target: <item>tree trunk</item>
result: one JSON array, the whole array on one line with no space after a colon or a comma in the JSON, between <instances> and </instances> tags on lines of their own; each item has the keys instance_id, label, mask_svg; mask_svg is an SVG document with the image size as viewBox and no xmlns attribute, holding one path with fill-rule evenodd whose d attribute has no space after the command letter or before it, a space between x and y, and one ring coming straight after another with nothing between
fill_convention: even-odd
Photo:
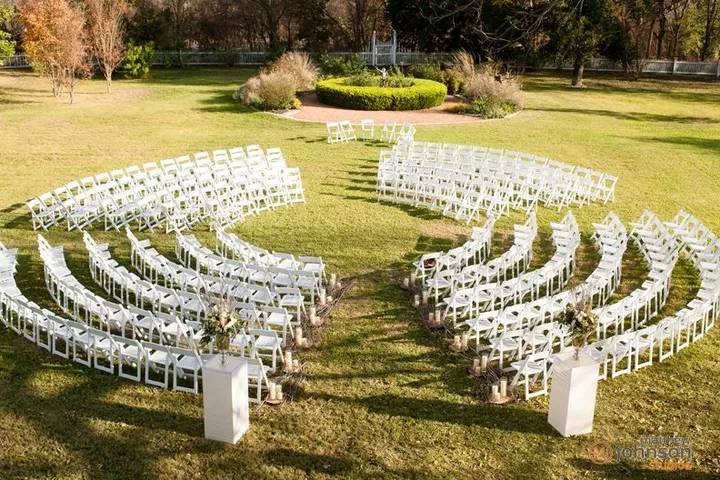
<instances>
[{"instance_id":1,"label":"tree trunk","mask_svg":"<svg viewBox=\"0 0 720 480\"><path fill-rule=\"evenodd\" d=\"M709 55L712 41L714 24L717 11L717 0L707 0L707 6L702 48L700 55L700 60L704 62Z\"/></svg>"},{"instance_id":2,"label":"tree trunk","mask_svg":"<svg viewBox=\"0 0 720 480\"><path fill-rule=\"evenodd\" d=\"M663 43L665 38L667 21L663 12L659 19L659 29L657 35L656 56L657 60L663 58Z\"/></svg>"},{"instance_id":3,"label":"tree trunk","mask_svg":"<svg viewBox=\"0 0 720 480\"><path fill-rule=\"evenodd\" d=\"M112 71L107 72L109 71L106 70L105 77L106 79L107 93L110 94L112 93Z\"/></svg>"},{"instance_id":4,"label":"tree trunk","mask_svg":"<svg viewBox=\"0 0 720 480\"><path fill-rule=\"evenodd\" d=\"M573 67L573 71L571 85L572 87L581 88L583 85L584 63L581 58L577 57L575 60Z\"/></svg>"}]
</instances>

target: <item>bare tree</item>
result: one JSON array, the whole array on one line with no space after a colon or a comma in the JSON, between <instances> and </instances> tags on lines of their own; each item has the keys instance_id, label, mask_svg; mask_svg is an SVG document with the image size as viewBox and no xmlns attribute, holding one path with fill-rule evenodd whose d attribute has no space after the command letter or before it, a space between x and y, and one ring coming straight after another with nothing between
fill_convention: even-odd
<instances>
[{"instance_id":1,"label":"bare tree","mask_svg":"<svg viewBox=\"0 0 720 480\"><path fill-rule=\"evenodd\" d=\"M86 0L89 34L93 53L106 80L108 94L112 89L112 74L123 59L126 47L124 39L125 33L125 17L129 10L129 4L124 0Z\"/></svg>"},{"instance_id":2,"label":"bare tree","mask_svg":"<svg viewBox=\"0 0 720 480\"><path fill-rule=\"evenodd\" d=\"M706 0L705 9L705 22L703 36L702 47L700 55L700 59L704 61L708 58L714 38L715 30L715 26L718 16L718 7L719 3L718 0Z\"/></svg>"},{"instance_id":3,"label":"bare tree","mask_svg":"<svg viewBox=\"0 0 720 480\"><path fill-rule=\"evenodd\" d=\"M89 74L88 51L84 27L85 22L82 12L67 0L25 0L19 4L20 13L25 29L24 50L31 60L34 68L51 78L54 96L59 96L66 90L72 104L74 100L74 90L78 80Z\"/></svg>"},{"instance_id":4,"label":"bare tree","mask_svg":"<svg viewBox=\"0 0 720 480\"><path fill-rule=\"evenodd\" d=\"M647 59L648 45L651 40L657 15L657 11L651 3L632 0L610 0L610 12L617 21L620 27L626 51L623 61L627 72L632 79L637 79L641 74Z\"/></svg>"}]
</instances>

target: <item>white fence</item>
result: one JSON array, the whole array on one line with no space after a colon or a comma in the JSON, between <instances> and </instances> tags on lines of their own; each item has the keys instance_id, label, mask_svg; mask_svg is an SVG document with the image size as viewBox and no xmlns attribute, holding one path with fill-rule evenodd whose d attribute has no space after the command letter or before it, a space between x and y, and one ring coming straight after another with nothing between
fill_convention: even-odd
<instances>
[{"instance_id":1,"label":"white fence","mask_svg":"<svg viewBox=\"0 0 720 480\"><path fill-rule=\"evenodd\" d=\"M646 60L642 62L642 72L648 74L665 74L709 76L720 78L720 60L709 62L701 62L670 60ZM621 63L612 61L604 58L593 58L585 67L585 71L612 72L625 72ZM540 67L546 69L558 69L557 64L545 64ZM560 65L561 70L572 70L572 64Z\"/></svg>"},{"instance_id":2,"label":"white fence","mask_svg":"<svg viewBox=\"0 0 720 480\"><path fill-rule=\"evenodd\" d=\"M153 66L166 66L170 67L183 66L258 66L264 64L270 57L270 53L266 52L225 51L206 52L186 51L173 52L166 51L155 52L155 57L153 61ZM329 56L344 57L357 56L363 58L368 65L412 65L433 62L441 62L449 60L450 54L417 52L408 52L398 51L391 55L375 55L371 52L330 52ZM0 68L27 68L31 66L28 58L23 55L15 55L0 63Z\"/></svg>"},{"instance_id":3,"label":"white fence","mask_svg":"<svg viewBox=\"0 0 720 480\"><path fill-rule=\"evenodd\" d=\"M181 51L183 52L156 52L153 66L213 66L218 65L255 66L262 65L271 55L267 52L222 51L208 52ZM391 55L375 55L371 52L331 52L331 56L343 57L360 56L370 65L413 65L431 62L436 63L449 61L451 54L445 53L436 53L397 51ZM698 62L671 60L645 60L643 64L643 73L656 74L695 75L720 78L720 60L709 62ZM625 68L619 63L603 58L593 58L585 68L586 71L611 72L623 72ZM17 55L8 58L1 64L0 68L28 68L31 64L24 55ZM558 69L557 65L548 63L539 67L545 69ZM573 67L569 64L558 67L564 70L569 70Z\"/></svg>"}]
</instances>

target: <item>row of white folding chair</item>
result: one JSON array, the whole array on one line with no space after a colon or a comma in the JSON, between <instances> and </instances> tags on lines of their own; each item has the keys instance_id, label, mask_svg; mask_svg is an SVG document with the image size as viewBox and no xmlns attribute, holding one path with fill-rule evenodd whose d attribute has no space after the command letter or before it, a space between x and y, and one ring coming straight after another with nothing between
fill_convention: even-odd
<instances>
[{"instance_id":1,"label":"row of white folding chair","mask_svg":"<svg viewBox=\"0 0 720 480\"><path fill-rule=\"evenodd\" d=\"M599 200L606 201L611 198L616 179L612 180L610 188L603 185L607 176L585 169L580 169L578 175L574 173L575 169L563 170L567 165L549 161L541 167L535 164L530 165L516 158L503 158L502 153L496 157L490 157L490 162L498 162L497 165L512 164L512 170L487 168L488 157L485 156L477 161L486 163L477 171L490 172L505 176L511 172L518 176L517 184L531 186L536 190L546 204L552 204L562 207L573 203L583 204L591 200ZM387 196L387 185L382 185L384 176L390 168L385 162L401 163L404 161L402 149L398 149L390 154L381 153L381 165L379 169L379 193ZM609 190L601 196L595 191L601 187ZM445 158L452 159L455 152L451 152L450 156ZM470 164L477 160L470 157ZM549 185L546 178L553 179ZM525 186L518 189L525 192ZM536 180L532 172L538 176ZM530 195L530 201L534 195Z\"/></svg>"},{"instance_id":2,"label":"row of white folding chair","mask_svg":"<svg viewBox=\"0 0 720 480\"><path fill-rule=\"evenodd\" d=\"M496 178L487 173L450 172L450 177L444 177L431 174L418 175L411 171L389 173L381 166L378 177L378 191L380 199L389 199L397 203L404 203L442 210L444 215L468 222L477 219L480 209L499 217L512 209L529 211L538 203L539 191L535 191L528 185L512 178Z\"/></svg>"},{"instance_id":3,"label":"row of white folding chair","mask_svg":"<svg viewBox=\"0 0 720 480\"><path fill-rule=\"evenodd\" d=\"M495 281L505 281L523 273L529 266L532 259L532 246L537 234L537 222L535 213L532 211L524 225L514 225L515 236L513 245L500 256L483 264L470 265L464 268L457 274L446 277L436 277L426 281L426 287L433 291L436 303L439 301L440 291L449 290L453 293L442 301L446 304L445 313L452 316L454 326L458 318L469 315L475 293L475 287Z\"/></svg>"},{"instance_id":4,"label":"row of white folding chair","mask_svg":"<svg viewBox=\"0 0 720 480\"><path fill-rule=\"evenodd\" d=\"M176 241L176 254L178 258L186 267L177 266L180 268L187 268L198 273L204 271L211 276L241 285L254 285L263 287L273 294L271 299L277 297L281 306L296 307L299 315L305 302L313 304L320 290L319 278L311 272L296 268L265 267L226 258L214 253L205 247L193 236L186 236L178 234ZM294 265L303 268L292 256L288 256L288 265ZM295 300L301 301L299 306Z\"/></svg>"},{"instance_id":5,"label":"row of white folding chair","mask_svg":"<svg viewBox=\"0 0 720 480\"><path fill-rule=\"evenodd\" d=\"M258 247L241 239L233 233L220 229L216 229L216 250L225 262L229 259L236 260L242 263L260 266L274 266L314 274L319 287L326 283L326 268L322 257L302 255L296 258L291 254L272 251ZM194 251L204 251L209 257L213 252L196 241L193 246Z\"/></svg>"},{"instance_id":6,"label":"row of white folding chair","mask_svg":"<svg viewBox=\"0 0 720 480\"><path fill-rule=\"evenodd\" d=\"M155 275L153 281L168 281L168 275L171 283L180 287L187 286L197 293L205 292L220 298L231 299L237 309L244 308L253 311L245 319L266 329L279 330L282 335L282 343L286 342L288 335L294 335L293 327L300 324L300 315L304 310L301 293L297 287L284 287L276 285L272 289L254 284L241 282L223 277L209 276L173 263L152 248L148 241L140 241L129 231L128 236L131 242L131 256L133 265L145 275ZM196 284L185 281L194 276L202 281ZM295 309L295 316L288 312L289 308ZM145 267L149 265L159 265L154 269Z\"/></svg>"},{"instance_id":7,"label":"row of white folding chair","mask_svg":"<svg viewBox=\"0 0 720 480\"><path fill-rule=\"evenodd\" d=\"M154 228L165 222L168 230L188 227L203 218L203 214L216 213L207 207L207 201L197 193L201 191L193 179L185 179L180 183L172 183L179 179L175 176L164 178L154 177L153 183L135 183L136 177L129 177L124 185L125 189L109 188L103 192L103 197L83 205L75 203L75 198L71 197L62 203L66 211L65 215L68 220L68 228L83 228L104 216L106 229L117 228L132 221L137 221L140 228ZM233 198L226 204L235 205L242 205L248 202ZM160 170L156 169L159 175L164 175ZM114 184L119 185L114 178ZM213 185L214 181L207 184Z\"/></svg>"},{"instance_id":8,"label":"row of white folding chair","mask_svg":"<svg viewBox=\"0 0 720 480\"><path fill-rule=\"evenodd\" d=\"M540 169L546 167L551 167L561 172L565 175L573 175L577 178L574 183L590 184L590 199L606 202L613 199L617 178L607 174L584 168L570 165L529 154L506 150L492 149L484 147L466 145L428 144L416 142L418 148L409 147L416 153L431 154L433 159L439 156L449 157L460 156L466 158L472 158L477 161L488 157L501 160L506 163L516 162L524 171ZM587 202L588 196L586 192L582 192L581 202Z\"/></svg>"},{"instance_id":9,"label":"row of white folding chair","mask_svg":"<svg viewBox=\"0 0 720 480\"><path fill-rule=\"evenodd\" d=\"M339 121L337 122L326 122L327 136L327 143L331 144L336 143L353 141L358 140L354 129L350 121Z\"/></svg>"},{"instance_id":10,"label":"row of white folding chair","mask_svg":"<svg viewBox=\"0 0 720 480\"><path fill-rule=\"evenodd\" d=\"M580 237L578 225L573 215L569 212L560 223L552 223L552 237L556 250L553 256L547 263L537 270L526 272L517 277L504 281L498 285L489 304L493 307L499 304L501 309L508 305L522 302L528 299L532 301L542 296L549 296L557 293L567 284L575 269L576 251L580 243Z\"/></svg>"},{"instance_id":11,"label":"row of white folding chair","mask_svg":"<svg viewBox=\"0 0 720 480\"><path fill-rule=\"evenodd\" d=\"M553 235L553 241L556 247L556 253L542 268L533 271L522 273L515 277L496 282L475 283L471 288L465 288L458 290L451 290L450 296L443 301L453 308L453 321L468 315L475 316L486 310L496 308L503 309L507 306L523 302L528 296L530 302L541 296L551 295L558 292L567 282L574 271L575 261L575 252L579 244L579 230L573 214L568 213L561 223L552 223ZM462 307L462 312L458 317L457 312L457 307Z\"/></svg>"},{"instance_id":12,"label":"row of white folding chair","mask_svg":"<svg viewBox=\"0 0 720 480\"><path fill-rule=\"evenodd\" d=\"M164 294L168 291L173 292L184 299L190 299L191 306L198 306L198 316L203 319L208 309L201 293L206 294L212 290L203 288L209 283L205 280L209 277L173 263L153 249L148 240L140 241L128 230L128 237L131 243L131 257L133 265L143 276L151 282L156 282L161 280L172 287L163 287L153 284L154 291L159 291ZM249 284L215 275L214 280L215 290L220 292L218 298L225 298L230 300L234 303L249 303L267 307L277 306L282 308L295 310L295 318L299 319L305 311L302 292L297 287L272 284L272 289L265 285ZM185 280L193 276L203 281L193 286ZM176 305L172 303L167 306L160 304L160 308L171 308ZM191 291L182 290L182 285L189 286ZM141 300L145 301L144 290L141 295ZM161 301L167 299L170 295L161 297ZM280 282L277 277L273 277L273 281ZM181 303L181 316L183 307Z\"/></svg>"},{"instance_id":13,"label":"row of white folding chair","mask_svg":"<svg viewBox=\"0 0 720 480\"><path fill-rule=\"evenodd\" d=\"M79 181L72 182L48 194L44 194L28 203L32 213L34 227L46 229L66 217L68 221L68 229L81 228L98 219L104 210L110 210L113 204L107 200L107 194L130 184L143 184L148 177L148 173L153 172L154 179L160 175L171 178L178 177L182 174L193 173L201 168L212 168L213 164L208 158L194 162L187 157L187 162L173 161L172 167L165 161L161 162L162 169L153 162L144 164L145 171L135 167L129 167L124 170L115 170L106 174L101 174L95 177L87 177ZM268 156L276 159L273 168L281 175L289 170L284 167L276 168L286 164L279 151ZM297 201L303 201L299 197L304 198L302 191L298 192L295 184L293 190ZM297 184L296 172L291 172L287 179ZM259 171L252 169L249 165L245 165L250 172ZM231 166L236 162L232 162L227 164ZM234 178L244 178L242 175Z\"/></svg>"},{"instance_id":14,"label":"row of white folding chair","mask_svg":"<svg viewBox=\"0 0 720 480\"><path fill-rule=\"evenodd\" d=\"M682 209L670 222L666 222L666 224L684 244L684 251L687 255L699 269L703 270L703 264L707 265L711 265L717 262L720 255L720 243L717 236L697 218Z\"/></svg>"},{"instance_id":15,"label":"row of white folding chair","mask_svg":"<svg viewBox=\"0 0 720 480\"><path fill-rule=\"evenodd\" d=\"M603 338L608 335L608 331L621 332L628 328L626 320L630 320L629 329L636 329L658 313L665 303L669 292L671 274L677 260L680 246L677 239L653 213L646 211L637 222L632 222L633 228L631 235L638 246L649 266L648 279L637 289L618 302L597 310L598 317L597 338Z\"/></svg>"},{"instance_id":16,"label":"row of white folding chair","mask_svg":"<svg viewBox=\"0 0 720 480\"><path fill-rule=\"evenodd\" d=\"M39 239L41 254L44 262L46 284L51 296L62 310L76 320L93 327L111 332L118 332L123 336L148 340L178 346L200 338L203 329L199 323L190 321L181 322L177 319L179 313L171 309L161 310L159 305L152 305L153 313L143 309L144 303L137 302L141 308L126 307L103 298L90 291L75 278L66 266L62 247L49 248L44 239ZM93 258L90 263L96 267L99 259ZM137 294L137 298L147 300L148 296ZM148 289L155 291L153 286L148 284ZM94 278L98 269L92 270ZM110 291L117 291L116 287L111 287ZM105 282L106 287L110 284Z\"/></svg>"},{"instance_id":17,"label":"row of white folding chair","mask_svg":"<svg viewBox=\"0 0 720 480\"><path fill-rule=\"evenodd\" d=\"M414 262L415 272L418 279L423 283L430 278L437 276L446 276L458 274L464 268L470 265L483 264L490 254L492 234L495 221L494 217L488 217L483 227L473 227L470 237L463 245L444 252L433 252L422 255L418 261Z\"/></svg>"},{"instance_id":18,"label":"row of white folding chair","mask_svg":"<svg viewBox=\"0 0 720 480\"><path fill-rule=\"evenodd\" d=\"M194 335L191 324L182 324L182 331L186 336L183 348L179 342L153 343L152 326L149 336L140 335L138 330L133 329L132 336L123 329L121 335L113 334L111 330L100 330L84 323L64 319L47 310L41 309L22 295L16 287L12 268L0 272L0 322L52 353L112 374L117 366L118 376L137 381L144 381L149 384L177 390L198 393L202 362L194 345L202 333L199 329ZM253 330L246 337L245 345L251 357L247 358L249 379L256 386L256 397L250 401L261 401L261 391L268 386L267 372L275 369L278 358L283 359L279 348L280 340L273 331ZM160 341L171 329L172 323L162 323L149 312L139 312L131 307L130 314L140 322L152 317L158 331ZM272 367L265 367L261 360L266 357L270 358ZM181 383L189 377L193 379L189 387ZM176 332L181 332L179 321L175 318ZM0 258L8 258L4 246ZM154 379L153 375L159 373L160 379ZM131 375L127 370L135 371Z\"/></svg>"},{"instance_id":19,"label":"row of white folding chair","mask_svg":"<svg viewBox=\"0 0 720 480\"><path fill-rule=\"evenodd\" d=\"M416 131L416 127L409 123L402 123L392 120L386 120L383 125L380 136L380 139L389 143L401 143L405 144L413 141Z\"/></svg>"},{"instance_id":20,"label":"row of white folding chair","mask_svg":"<svg viewBox=\"0 0 720 480\"><path fill-rule=\"evenodd\" d=\"M596 268L582 284L570 291L564 291L553 296L541 298L531 302L516 304L497 311L484 312L457 325L462 329L467 327L475 343L475 350L480 351L481 339L489 338L505 331L519 328L527 330L555 320L563 313L568 306L579 298L589 299L592 305L600 307L608 300L619 284L621 273L622 260L627 244L627 235L624 224L611 212L602 223L594 224L595 232L593 238L602 256Z\"/></svg>"}]
</instances>

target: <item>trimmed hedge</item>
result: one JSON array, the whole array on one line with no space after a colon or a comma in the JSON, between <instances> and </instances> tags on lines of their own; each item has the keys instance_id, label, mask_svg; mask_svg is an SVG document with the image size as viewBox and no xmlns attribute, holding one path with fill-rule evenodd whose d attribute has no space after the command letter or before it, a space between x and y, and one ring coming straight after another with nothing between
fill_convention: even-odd
<instances>
[{"instance_id":1,"label":"trimmed hedge","mask_svg":"<svg viewBox=\"0 0 720 480\"><path fill-rule=\"evenodd\" d=\"M353 86L345 84L345 78L336 78L316 82L315 92L322 103L348 109L365 110L418 110L441 105L447 93L446 85L431 80L419 79L414 79L414 85L409 87L365 87Z\"/></svg>"}]
</instances>

